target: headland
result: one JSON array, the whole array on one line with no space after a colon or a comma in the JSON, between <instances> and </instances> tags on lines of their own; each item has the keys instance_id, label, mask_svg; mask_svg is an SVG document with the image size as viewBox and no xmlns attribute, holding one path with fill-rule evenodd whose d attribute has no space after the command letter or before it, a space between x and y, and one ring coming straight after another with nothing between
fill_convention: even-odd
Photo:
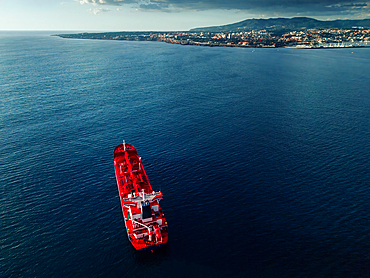
<instances>
[{"instance_id":1,"label":"headland","mask_svg":"<svg viewBox=\"0 0 370 278\"><path fill-rule=\"evenodd\" d=\"M191 29L190 31L154 32L113 32L93 33L61 34L55 35L63 38L84 39L118 40L141 41L158 41L175 44L215 47L243 47L264 48L285 47L303 49L338 48L370 47L370 20L363 20L353 21L349 20L327 21L322 21L306 18L293 18L289 19L248 20L233 24L221 26Z\"/></svg>"}]
</instances>

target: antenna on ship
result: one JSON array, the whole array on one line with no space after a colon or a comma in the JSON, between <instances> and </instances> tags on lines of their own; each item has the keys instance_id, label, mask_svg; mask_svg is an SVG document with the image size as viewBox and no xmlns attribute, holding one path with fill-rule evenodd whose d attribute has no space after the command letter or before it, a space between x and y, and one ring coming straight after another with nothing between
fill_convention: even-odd
<instances>
[{"instance_id":1,"label":"antenna on ship","mask_svg":"<svg viewBox=\"0 0 370 278\"><path fill-rule=\"evenodd\" d=\"M139 157L139 171L141 171L141 157Z\"/></svg>"},{"instance_id":2,"label":"antenna on ship","mask_svg":"<svg viewBox=\"0 0 370 278\"><path fill-rule=\"evenodd\" d=\"M123 142L124 152L126 150L125 141L124 139Z\"/></svg>"}]
</instances>

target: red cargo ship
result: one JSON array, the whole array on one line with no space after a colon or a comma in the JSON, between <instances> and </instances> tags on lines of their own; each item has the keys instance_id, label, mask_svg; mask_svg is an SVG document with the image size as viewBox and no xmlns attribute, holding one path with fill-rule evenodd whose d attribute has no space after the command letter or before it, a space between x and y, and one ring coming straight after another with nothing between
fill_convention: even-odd
<instances>
[{"instance_id":1,"label":"red cargo ship","mask_svg":"<svg viewBox=\"0 0 370 278\"><path fill-rule=\"evenodd\" d=\"M124 142L114 149L114 160L115 172L118 188L123 215L128 237L130 241L136 250L153 250L167 243L168 239L167 222L159 203L163 196L160 191L156 192L153 190L135 147Z\"/></svg>"}]
</instances>

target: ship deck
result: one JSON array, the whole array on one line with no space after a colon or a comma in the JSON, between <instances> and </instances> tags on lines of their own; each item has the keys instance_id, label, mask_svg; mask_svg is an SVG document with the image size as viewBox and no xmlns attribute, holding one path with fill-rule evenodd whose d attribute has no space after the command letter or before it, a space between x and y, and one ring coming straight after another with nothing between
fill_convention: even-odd
<instances>
[{"instance_id":1,"label":"ship deck","mask_svg":"<svg viewBox=\"0 0 370 278\"><path fill-rule=\"evenodd\" d=\"M124 143L116 147L114 151L114 161L116 177L123 215L128 236L133 246L138 250L143 250L152 249L167 242L168 238L167 223L159 203L162 198L162 193L153 191L150 183L147 177L144 167L141 162L141 158L137 155L137 151L132 145ZM160 226L160 237L153 237L151 232Z\"/></svg>"}]
</instances>

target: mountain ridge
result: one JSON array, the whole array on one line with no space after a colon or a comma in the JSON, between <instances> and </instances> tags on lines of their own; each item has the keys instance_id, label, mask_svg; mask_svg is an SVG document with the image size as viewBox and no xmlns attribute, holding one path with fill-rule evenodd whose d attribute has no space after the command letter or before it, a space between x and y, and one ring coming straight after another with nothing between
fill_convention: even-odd
<instances>
[{"instance_id":1,"label":"mountain ridge","mask_svg":"<svg viewBox=\"0 0 370 278\"><path fill-rule=\"evenodd\" d=\"M291 30L318 29L333 28L344 29L348 29L356 27L370 28L370 19L354 20L339 20L323 21L311 18L305 17L296 17L292 18L280 18L258 19L249 19L230 24L217 26L203 27L195 28L188 30L195 32L208 32L231 31L239 31L260 30L265 29L273 31L280 30Z\"/></svg>"}]
</instances>

